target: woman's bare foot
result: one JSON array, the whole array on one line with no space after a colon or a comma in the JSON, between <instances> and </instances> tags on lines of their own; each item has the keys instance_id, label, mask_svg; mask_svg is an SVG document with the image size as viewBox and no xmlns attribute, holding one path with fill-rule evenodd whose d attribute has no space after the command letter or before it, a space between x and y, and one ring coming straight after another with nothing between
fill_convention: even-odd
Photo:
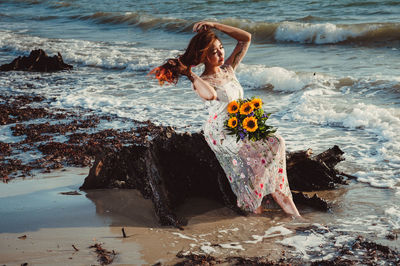
<instances>
[{"instance_id":1,"label":"woman's bare foot","mask_svg":"<svg viewBox=\"0 0 400 266\"><path fill-rule=\"evenodd\" d=\"M253 212L256 214L262 214L263 210L262 206L261 205Z\"/></svg>"},{"instance_id":2,"label":"woman's bare foot","mask_svg":"<svg viewBox=\"0 0 400 266\"><path fill-rule=\"evenodd\" d=\"M309 221L309 220L300 215L299 216L293 215L292 214L292 219L297 222L304 223L310 222Z\"/></svg>"}]
</instances>

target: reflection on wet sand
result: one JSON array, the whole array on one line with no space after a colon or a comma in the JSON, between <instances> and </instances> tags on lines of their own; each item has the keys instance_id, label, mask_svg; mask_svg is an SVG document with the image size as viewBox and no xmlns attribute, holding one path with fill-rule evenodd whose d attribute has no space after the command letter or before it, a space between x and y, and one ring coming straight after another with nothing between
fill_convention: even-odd
<instances>
[{"instance_id":1,"label":"reflection on wet sand","mask_svg":"<svg viewBox=\"0 0 400 266\"><path fill-rule=\"evenodd\" d=\"M122 226L145 227L153 228L157 227L161 227L155 214L153 203L150 199L145 199L138 190L132 189L101 189L99 190L86 190L86 197L92 201L96 208L96 214L108 220L110 226ZM204 223L234 218L237 214L219 203L208 199L198 198L191 198L176 208L177 215L192 224L205 222Z\"/></svg>"},{"instance_id":2,"label":"reflection on wet sand","mask_svg":"<svg viewBox=\"0 0 400 266\"><path fill-rule=\"evenodd\" d=\"M98 190L90 190L86 191L86 197L94 203L96 208L96 214L108 220L109 218L110 226L124 226L147 227L158 227L157 218L155 214L152 201L143 198L139 191L131 189L120 189L118 190L104 189Z\"/></svg>"}]
</instances>

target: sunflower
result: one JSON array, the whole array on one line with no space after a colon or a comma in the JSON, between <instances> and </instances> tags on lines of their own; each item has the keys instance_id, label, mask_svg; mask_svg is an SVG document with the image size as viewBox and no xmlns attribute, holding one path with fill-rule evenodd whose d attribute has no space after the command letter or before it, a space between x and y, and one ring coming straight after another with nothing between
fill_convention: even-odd
<instances>
[{"instance_id":1,"label":"sunflower","mask_svg":"<svg viewBox=\"0 0 400 266\"><path fill-rule=\"evenodd\" d=\"M251 102L256 110L257 109L258 109L262 107L262 100L258 98L254 98Z\"/></svg>"},{"instance_id":2,"label":"sunflower","mask_svg":"<svg viewBox=\"0 0 400 266\"><path fill-rule=\"evenodd\" d=\"M250 132L252 132L256 131L258 127L257 120L255 117L246 117L243 121L243 128Z\"/></svg>"},{"instance_id":3,"label":"sunflower","mask_svg":"<svg viewBox=\"0 0 400 266\"><path fill-rule=\"evenodd\" d=\"M246 102L242 104L240 108L240 114L245 115L247 115L251 113L254 109L254 107L252 103L250 102Z\"/></svg>"},{"instance_id":4,"label":"sunflower","mask_svg":"<svg viewBox=\"0 0 400 266\"><path fill-rule=\"evenodd\" d=\"M228 126L231 128L235 128L237 126L238 122L236 117L233 117L229 119L228 122Z\"/></svg>"},{"instance_id":5,"label":"sunflower","mask_svg":"<svg viewBox=\"0 0 400 266\"><path fill-rule=\"evenodd\" d=\"M235 101L231 101L233 102L230 102L227 108L228 112L232 114L235 113L237 113L239 109L239 106L237 102Z\"/></svg>"}]
</instances>

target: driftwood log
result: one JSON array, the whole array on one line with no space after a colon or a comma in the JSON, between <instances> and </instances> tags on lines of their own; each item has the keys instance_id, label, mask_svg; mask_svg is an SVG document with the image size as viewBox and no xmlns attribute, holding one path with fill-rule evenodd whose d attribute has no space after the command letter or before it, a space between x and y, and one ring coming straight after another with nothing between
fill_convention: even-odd
<instances>
[{"instance_id":1,"label":"driftwood log","mask_svg":"<svg viewBox=\"0 0 400 266\"><path fill-rule=\"evenodd\" d=\"M185 218L175 216L174 210L188 198L193 196L211 198L223 203L240 214L246 214L236 206L236 197L233 193L224 172L214 154L207 144L201 133L176 133L171 127L164 127L154 136L150 136L147 143L123 147L117 151L107 151L98 155L92 167L81 188L83 190L106 188L129 188L139 190L144 198L153 200L157 217L162 225L172 225L179 228L186 224ZM311 191L323 189L332 189L336 183L344 183L343 179L338 174L334 167L339 162L343 160L342 156L343 152L336 146L316 156L310 157L310 150L291 153L287 154L287 163L288 179L292 190L303 191ZM295 203L305 203L321 209L327 209L327 203L317 197L309 198L301 193L293 193Z\"/></svg>"},{"instance_id":2,"label":"driftwood log","mask_svg":"<svg viewBox=\"0 0 400 266\"><path fill-rule=\"evenodd\" d=\"M11 63L1 65L0 68L1 71L8 71L17 70L28 71L51 72L63 70L69 70L74 67L65 63L64 64L61 54L55 55L53 57L49 57L41 48L36 50L32 50L28 57L24 56L22 57L20 56L12 61Z\"/></svg>"}]
</instances>

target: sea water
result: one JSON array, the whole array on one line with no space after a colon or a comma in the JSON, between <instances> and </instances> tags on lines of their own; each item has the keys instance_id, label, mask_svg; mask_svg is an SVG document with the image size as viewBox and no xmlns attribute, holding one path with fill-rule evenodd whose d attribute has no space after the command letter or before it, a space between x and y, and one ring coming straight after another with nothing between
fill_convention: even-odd
<instances>
[{"instance_id":1,"label":"sea water","mask_svg":"<svg viewBox=\"0 0 400 266\"><path fill-rule=\"evenodd\" d=\"M260 96L264 102L264 108L273 114L269 120L286 140L287 150L313 149L316 154L338 144L347 159L338 166L340 170L357 177L357 181L342 197L338 214L328 221L353 229L363 225L366 231L376 236L400 228L400 62L399 58L400 40L400 1L313 1L309 0L295 1L106 1L0 0L0 64L8 63L17 56L28 55L32 49L41 48L51 55L61 52L65 62L74 66L72 71L47 74L15 72L0 73L0 90L2 95L33 93L56 98L50 107L68 109L87 108L99 114L110 114L134 120L150 120L158 124L174 126L179 131L199 131L206 116L204 104L190 88L190 83L183 77L176 86L167 85L162 87L146 74L169 58L182 54L193 34L192 25L201 20L215 21L242 28L252 33L253 40L247 55L236 72L247 96ZM232 51L236 41L219 32L227 54ZM100 126L106 128L126 129L134 125L109 123ZM2 125L0 141L11 142L13 138ZM201 75L202 68L198 67L193 70ZM381 225L374 229L376 221Z\"/></svg>"}]
</instances>

